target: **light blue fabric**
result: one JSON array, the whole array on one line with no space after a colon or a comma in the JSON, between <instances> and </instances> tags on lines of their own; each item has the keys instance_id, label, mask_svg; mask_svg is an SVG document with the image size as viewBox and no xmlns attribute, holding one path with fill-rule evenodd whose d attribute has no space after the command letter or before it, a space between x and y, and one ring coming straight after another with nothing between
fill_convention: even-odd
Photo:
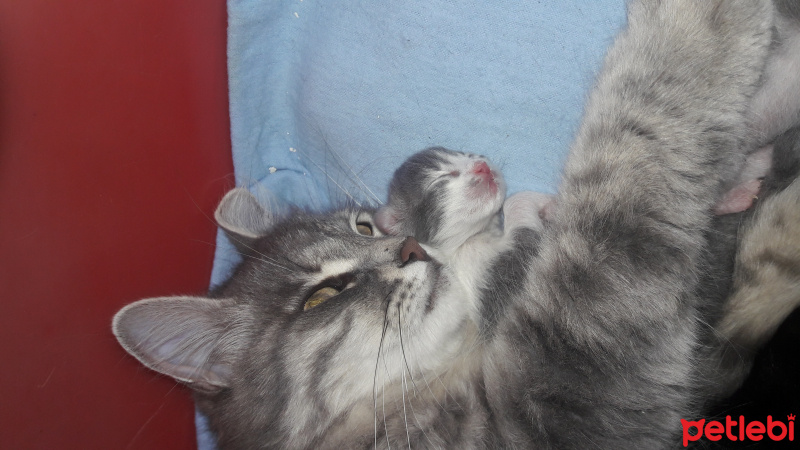
<instances>
[{"instance_id":1,"label":"light blue fabric","mask_svg":"<svg viewBox=\"0 0 800 450\"><path fill-rule=\"evenodd\" d=\"M394 170L407 156L423 148L435 145L486 155L502 168L511 193L523 190L554 192L564 158L579 122L583 104L606 49L625 20L625 0L494 1L472 0L408 0L400 2L353 0L228 0L229 25L228 57L233 155L237 184L248 186L264 200L272 193L281 201L321 208L351 196L361 203L372 197L385 201L388 182ZM230 246L221 235L211 284L222 282L238 259ZM200 448L209 448L205 433Z\"/></svg>"}]
</instances>

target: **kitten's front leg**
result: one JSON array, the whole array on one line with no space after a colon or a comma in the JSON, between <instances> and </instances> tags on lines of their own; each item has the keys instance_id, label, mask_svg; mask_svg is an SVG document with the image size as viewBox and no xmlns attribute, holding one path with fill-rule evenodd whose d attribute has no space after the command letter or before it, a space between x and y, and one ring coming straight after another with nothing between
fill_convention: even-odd
<instances>
[{"instance_id":1,"label":"kitten's front leg","mask_svg":"<svg viewBox=\"0 0 800 450\"><path fill-rule=\"evenodd\" d=\"M504 231L506 235L510 235L516 228L530 228L537 231L542 230L546 222L552 214L554 204L555 196L538 192L528 191L524 191L512 195L506 199L503 205L504 227Z\"/></svg>"}]
</instances>

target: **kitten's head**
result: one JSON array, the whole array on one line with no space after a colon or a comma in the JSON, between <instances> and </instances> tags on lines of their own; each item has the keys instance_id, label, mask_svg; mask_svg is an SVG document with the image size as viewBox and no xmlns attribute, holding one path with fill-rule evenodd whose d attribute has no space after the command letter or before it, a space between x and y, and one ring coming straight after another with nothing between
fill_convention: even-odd
<instances>
[{"instance_id":1,"label":"kitten's head","mask_svg":"<svg viewBox=\"0 0 800 450\"><path fill-rule=\"evenodd\" d=\"M114 318L113 331L124 348L147 366L190 385L201 394L199 399L220 434L220 442L245 447L265 446L302 447L319 443L320 436L339 430L343 433L357 425L372 429L376 400L390 413L398 403L393 396L402 394L402 383L418 375L439 376L462 354L474 327L466 295L451 278L448 268L429 258L415 239L383 235L375 225L372 210L344 209L321 215L296 211L287 219L275 222L246 191L237 188L224 198L215 217L247 256L229 281L207 297L169 297L141 300L122 309Z\"/></svg>"},{"instance_id":2,"label":"kitten's head","mask_svg":"<svg viewBox=\"0 0 800 450\"><path fill-rule=\"evenodd\" d=\"M456 248L468 238L498 223L496 219L505 198L506 186L501 174L485 157L453 151L440 147L434 147L422 151L409 158L396 171L390 184L388 204L380 209L376 215L376 223L383 233L402 236L409 235L424 243L440 249Z\"/></svg>"}]
</instances>

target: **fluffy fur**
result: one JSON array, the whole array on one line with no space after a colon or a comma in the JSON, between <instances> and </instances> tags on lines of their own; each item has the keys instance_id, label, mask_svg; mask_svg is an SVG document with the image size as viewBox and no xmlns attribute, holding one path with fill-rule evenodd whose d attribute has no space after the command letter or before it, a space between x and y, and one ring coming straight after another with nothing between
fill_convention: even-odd
<instances>
[{"instance_id":1,"label":"fluffy fur","mask_svg":"<svg viewBox=\"0 0 800 450\"><path fill-rule=\"evenodd\" d=\"M449 255L471 237L483 233L499 235L498 214L505 198L505 182L501 174L485 157L457 152L440 147L434 147L422 151L412 156L397 169L390 183L388 204L379 209L376 215L376 222L379 228L387 234L415 236L420 242L435 248L443 254Z\"/></svg>"},{"instance_id":2,"label":"fluffy fur","mask_svg":"<svg viewBox=\"0 0 800 450\"><path fill-rule=\"evenodd\" d=\"M553 196L534 192L521 192L505 200L505 183L501 173L486 157L458 152L439 147L424 150L412 156L397 169L390 183L388 203L379 209L376 215L376 224L386 235L414 235L433 257L448 266L454 278L475 301L468 302L481 308L477 313L483 317L488 313L484 305L495 303L489 297L505 298L499 293L496 274L513 272L499 270L508 266L525 267L529 248L535 251L540 232L544 226L543 218L553 201Z\"/></svg>"},{"instance_id":3,"label":"fluffy fur","mask_svg":"<svg viewBox=\"0 0 800 450\"><path fill-rule=\"evenodd\" d=\"M630 4L628 27L610 49L566 165L554 216L537 241L520 236L519 245L532 250L493 279L504 280L503 298L476 296L465 290L448 265L427 257L407 258L409 240L380 233L371 210L346 209L320 215L298 211L285 220L275 221L243 191L233 191L219 207L224 212L232 198L249 209L243 219L220 212L221 226L246 249L247 257L227 283L206 297L153 298L129 305L115 316L113 330L123 346L148 366L191 385L223 448L591 448L665 448L678 443L681 418L696 417L703 400L695 386L700 370L700 301L696 294L714 206L749 149L750 102L758 88L772 40L773 11L770 2L673 0ZM310 308L308 302L316 293L333 289L337 294Z\"/></svg>"},{"instance_id":4,"label":"fluffy fur","mask_svg":"<svg viewBox=\"0 0 800 450\"><path fill-rule=\"evenodd\" d=\"M718 250L709 254L709 270L701 287L701 298L716 303L720 292L728 295L717 311L708 311L707 322L713 327L705 340L708 353L707 373L704 377L706 394L717 399L727 396L740 386L749 371L756 352L770 339L781 324L800 304L800 206L800 127L796 127L780 136L774 143L774 166L766 178L755 209L752 213L717 218L717 232L712 238L712 247ZM738 235L738 245L734 261L733 250Z\"/></svg>"},{"instance_id":5,"label":"fluffy fur","mask_svg":"<svg viewBox=\"0 0 800 450\"><path fill-rule=\"evenodd\" d=\"M797 94L797 90L800 85L800 4L795 0L775 0L774 4L778 13L775 17L771 51L763 74L762 87L755 96L750 107L749 120L756 140L759 145L770 143L778 136L800 121L800 98Z\"/></svg>"}]
</instances>

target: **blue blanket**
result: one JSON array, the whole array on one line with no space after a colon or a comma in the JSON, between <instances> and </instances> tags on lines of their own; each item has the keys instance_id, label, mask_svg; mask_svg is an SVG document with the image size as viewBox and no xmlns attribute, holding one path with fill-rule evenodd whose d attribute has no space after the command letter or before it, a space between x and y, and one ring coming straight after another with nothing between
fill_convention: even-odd
<instances>
[{"instance_id":1,"label":"blue blanket","mask_svg":"<svg viewBox=\"0 0 800 450\"><path fill-rule=\"evenodd\" d=\"M279 205L284 202L320 208L345 199L371 204L385 200L391 174L407 156L423 148L436 145L486 155L503 169L510 193L522 190L554 192L566 152L578 125L586 95L601 64L603 53L625 21L625 0L496 1L410 0L399 2L355 0L229 0L228 58L232 144L237 184L247 186L264 201ZM211 284L224 280L238 259L232 247L220 235ZM198 419L199 448L213 448L213 439L203 430L204 420Z\"/></svg>"}]
</instances>

